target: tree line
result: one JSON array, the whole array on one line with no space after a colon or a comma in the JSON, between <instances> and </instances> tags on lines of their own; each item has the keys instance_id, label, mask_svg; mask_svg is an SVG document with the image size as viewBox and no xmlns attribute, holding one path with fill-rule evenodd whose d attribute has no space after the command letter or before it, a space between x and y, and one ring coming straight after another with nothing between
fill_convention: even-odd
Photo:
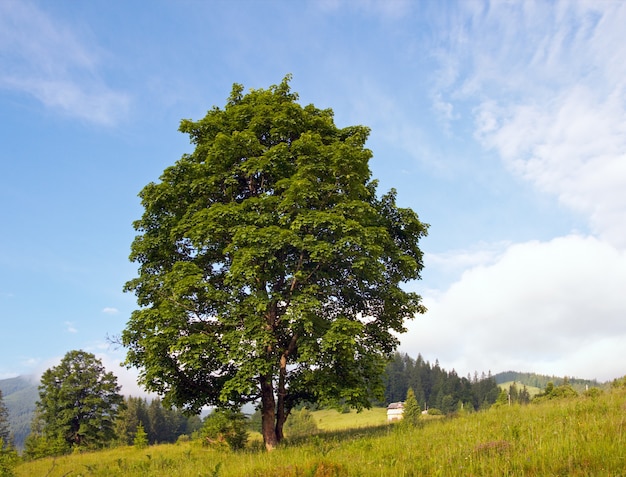
<instances>
[{"instance_id":1,"label":"tree line","mask_svg":"<svg viewBox=\"0 0 626 477\"><path fill-rule=\"evenodd\" d=\"M189 435L203 426L199 415L185 416L181 410L165 408L159 398L149 401L142 397L122 397L115 375L105 370L100 360L90 353L80 350L67 352L59 365L47 370L42 376L39 388L39 397L31 426L31 432L25 442L24 457L30 459L63 454L77 448L86 449L96 449L111 445L134 445L139 433L143 435L147 444L175 442L181 435ZM6 438L8 434L3 423L5 419L2 406L0 406L0 439Z\"/></svg>"},{"instance_id":2,"label":"tree line","mask_svg":"<svg viewBox=\"0 0 626 477\"><path fill-rule=\"evenodd\" d=\"M148 444L165 443L173 443L182 435L191 435L202 427L202 419L197 415L187 416L179 409L171 409L163 406L161 399L156 398L149 401L145 398L129 396L124 399L124 405L118 416L116 424L116 434L117 442L123 445L132 445L135 441L140 425L145 432Z\"/></svg>"},{"instance_id":3,"label":"tree line","mask_svg":"<svg viewBox=\"0 0 626 477\"><path fill-rule=\"evenodd\" d=\"M469 409L476 410L490 407L497 399L500 393L500 389L491 373L471 376L459 377L455 370L447 371L441 368L437 360L433 365L419 354L415 360L404 353L396 352L386 368L384 376L385 396L386 403L404 401L411 387L416 399L422 409L436 408L447 414L455 411L461 407L469 406Z\"/></svg>"}]
</instances>

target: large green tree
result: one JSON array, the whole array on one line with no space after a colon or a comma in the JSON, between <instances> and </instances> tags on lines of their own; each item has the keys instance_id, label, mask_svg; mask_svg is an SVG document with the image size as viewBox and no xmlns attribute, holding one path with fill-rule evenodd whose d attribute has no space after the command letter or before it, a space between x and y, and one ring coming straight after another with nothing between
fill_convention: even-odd
<instances>
[{"instance_id":1,"label":"large green tree","mask_svg":"<svg viewBox=\"0 0 626 477\"><path fill-rule=\"evenodd\" d=\"M364 147L370 130L364 126L336 127L332 110L299 105L286 77L280 84L244 94L242 85L235 84L224 109L214 107L200 121L182 120L180 131L188 134L195 149L165 170L158 183L149 183L140 193L145 214L133 225L139 233L132 245L131 260L139 264L138 277L128 282L125 290L135 292L140 308L133 313L121 337L128 350L126 365L140 367L140 381L150 390L163 394L166 403L196 411L206 405L237 407L248 402L261 402L263 438L269 450L283 438L283 426L292 407L301 401L347 404L358 409L369 405L372 397L381 395L381 370L398 343L395 333L405 332L404 321L425 310L418 295L401 288L400 283L419 278L423 264L418 242L428 229L413 210L396 206L394 190L378 198L368 163L373 153Z\"/></svg>"},{"instance_id":2,"label":"large green tree","mask_svg":"<svg viewBox=\"0 0 626 477\"><path fill-rule=\"evenodd\" d=\"M68 352L57 366L51 368L43 373L39 390L39 400L37 404L37 418L42 426L42 437L49 441L62 440L70 447L75 446L100 447L115 438L114 425L119 410L123 403L123 397L119 394L120 388L117 384L117 378L110 372L106 372L100 360L90 353L80 350Z\"/></svg>"}]
</instances>

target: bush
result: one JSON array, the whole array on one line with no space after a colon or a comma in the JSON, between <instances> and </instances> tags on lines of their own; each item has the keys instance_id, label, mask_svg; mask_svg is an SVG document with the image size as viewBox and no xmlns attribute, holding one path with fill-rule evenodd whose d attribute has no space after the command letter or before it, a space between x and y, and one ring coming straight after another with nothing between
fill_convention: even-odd
<instances>
[{"instance_id":1,"label":"bush","mask_svg":"<svg viewBox=\"0 0 626 477\"><path fill-rule=\"evenodd\" d=\"M302 437L317 433L319 429L313 418L313 414L306 408L302 408L301 410L292 410L286 422L284 427L286 435L291 438Z\"/></svg>"},{"instance_id":2,"label":"bush","mask_svg":"<svg viewBox=\"0 0 626 477\"><path fill-rule=\"evenodd\" d=\"M602 390L596 387L594 387L587 389L584 393L584 397L595 399L599 397L599 396L603 394Z\"/></svg>"},{"instance_id":3,"label":"bush","mask_svg":"<svg viewBox=\"0 0 626 477\"><path fill-rule=\"evenodd\" d=\"M16 451L10 446L5 446L4 442L2 438L0 438L0 476L5 477L13 477L13 470L19 461L19 457Z\"/></svg>"},{"instance_id":4,"label":"bush","mask_svg":"<svg viewBox=\"0 0 626 477\"><path fill-rule=\"evenodd\" d=\"M32 460L46 457L63 455L71 452L71 448L62 436L60 436L55 439L33 433L31 433L27 438L25 442L25 447L23 455L27 460Z\"/></svg>"},{"instance_id":5,"label":"bush","mask_svg":"<svg viewBox=\"0 0 626 477\"><path fill-rule=\"evenodd\" d=\"M248 434L246 418L244 414L238 411L222 409L215 411L206 418L200 433L203 445L222 447L227 445L232 450L239 450L244 449L248 439Z\"/></svg>"},{"instance_id":6,"label":"bush","mask_svg":"<svg viewBox=\"0 0 626 477\"><path fill-rule=\"evenodd\" d=\"M569 383L565 383L559 386L554 386L553 382L549 382L546 387L545 391L541 394L537 395L533 400L533 402L541 402L547 400L559 399L577 397L578 394Z\"/></svg>"},{"instance_id":7,"label":"bush","mask_svg":"<svg viewBox=\"0 0 626 477\"><path fill-rule=\"evenodd\" d=\"M427 410L427 414L433 416L438 416L443 415L442 411L436 408L430 408Z\"/></svg>"}]
</instances>

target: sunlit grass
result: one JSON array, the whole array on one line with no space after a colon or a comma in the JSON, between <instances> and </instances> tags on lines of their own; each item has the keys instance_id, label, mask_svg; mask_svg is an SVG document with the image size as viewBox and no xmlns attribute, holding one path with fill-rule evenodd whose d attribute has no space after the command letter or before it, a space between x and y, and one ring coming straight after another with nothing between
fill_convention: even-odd
<instances>
[{"instance_id":1,"label":"sunlit grass","mask_svg":"<svg viewBox=\"0 0 626 477\"><path fill-rule=\"evenodd\" d=\"M142 450L126 447L94 453L79 454L21 464L16 471L17 476L188 476L250 477L347 476L519 476L618 476L626 474L626 392L618 391L595 398L585 397L526 406L505 406L487 411L452 418L426 421L418 428L406 429L401 426L386 424L384 409L346 414L326 410L314 413L323 434L287 444L270 453L264 452L258 440L254 440L250 449L240 453L212 450L191 442L150 447Z\"/></svg>"},{"instance_id":2,"label":"sunlit grass","mask_svg":"<svg viewBox=\"0 0 626 477\"><path fill-rule=\"evenodd\" d=\"M353 410L348 413L342 413L335 410L322 410L313 412L313 416L320 430L326 430L330 431L339 430L378 426L386 424L387 420L386 412L386 408L373 408L368 410L364 410L360 412Z\"/></svg>"}]
</instances>

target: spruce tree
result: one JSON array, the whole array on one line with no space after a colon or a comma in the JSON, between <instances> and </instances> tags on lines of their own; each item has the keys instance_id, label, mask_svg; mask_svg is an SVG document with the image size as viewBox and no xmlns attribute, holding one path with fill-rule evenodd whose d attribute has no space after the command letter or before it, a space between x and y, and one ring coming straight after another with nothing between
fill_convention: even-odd
<instances>
[{"instance_id":1,"label":"spruce tree","mask_svg":"<svg viewBox=\"0 0 626 477\"><path fill-rule=\"evenodd\" d=\"M110 372L106 372L100 360L90 353L80 350L68 352L58 366L49 369L42 375L37 406L38 415L43 423L43 435L50 440L61 439L70 447L76 446L99 447L111 441L115 436L114 424L119 410L123 405L123 397L119 394L120 388L117 384L117 378Z\"/></svg>"},{"instance_id":2,"label":"spruce tree","mask_svg":"<svg viewBox=\"0 0 626 477\"><path fill-rule=\"evenodd\" d=\"M3 444L0 448L8 446L10 441L10 428L9 424L8 411L3 399L2 391L0 389L0 438Z\"/></svg>"},{"instance_id":3,"label":"spruce tree","mask_svg":"<svg viewBox=\"0 0 626 477\"><path fill-rule=\"evenodd\" d=\"M406 399L404 404L403 419L402 421L404 425L409 426L415 426L418 424L421 414L421 410L414 393L413 388L408 388Z\"/></svg>"}]
</instances>

